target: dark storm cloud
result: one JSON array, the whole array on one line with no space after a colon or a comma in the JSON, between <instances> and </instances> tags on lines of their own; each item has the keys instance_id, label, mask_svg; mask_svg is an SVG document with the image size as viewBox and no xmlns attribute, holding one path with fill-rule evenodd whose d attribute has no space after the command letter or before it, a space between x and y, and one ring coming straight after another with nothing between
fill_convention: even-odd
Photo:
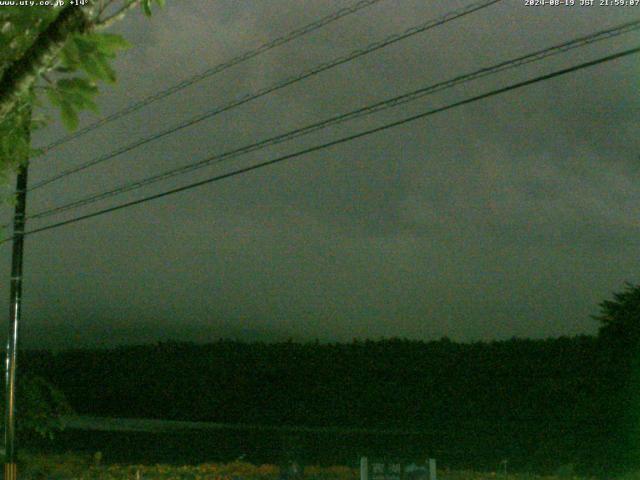
<instances>
[{"instance_id":1,"label":"dark storm cloud","mask_svg":"<svg viewBox=\"0 0 640 480\"><path fill-rule=\"evenodd\" d=\"M167 337L204 340L229 335L250 338L349 339L353 337L404 336L429 339L444 335L463 340L595 332L589 317L598 303L626 280L637 280L638 221L640 209L638 58L632 57L514 92L236 178L29 238L26 268L25 342L51 344L73 337L85 342L135 342ZM34 194L30 202L33 211L282 132L354 108L628 20L636 10L593 8L527 8L521 1L507 1L245 105ZM120 84L101 97L105 114L347 4L333 1L193 1L171 4L150 21L135 14L118 27L136 46L119 60ZM387 1L198 84L62 148L32 168L34 180L199 113L467 3L465 2ZM213 167L143 190L149 193L335 138L634 45L640 37L636 33L464 86L412 104L260 152L222 166ZM60 135L59 127L40 135L41 144ZM4 247L5 272L10 252Z\"/></svg>"}]
</instances>

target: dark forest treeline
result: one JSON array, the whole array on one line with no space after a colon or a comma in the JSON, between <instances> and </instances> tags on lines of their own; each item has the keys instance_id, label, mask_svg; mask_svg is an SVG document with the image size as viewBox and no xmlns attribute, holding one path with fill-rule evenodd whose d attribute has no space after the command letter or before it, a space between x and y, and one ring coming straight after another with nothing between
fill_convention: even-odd
<instances>
[{"instance_id":1,"label":"dark forest treeline","mask_svg":"<svg viewBox=\"0 0 640 480\"><path fill-rule=\"evenodd\" d=\"M532 464L550 466L569 463L592 468L603 462L621 464L629 462L628 433L620 430L627 420L625 409L630 408L626 385L630 372L618 355L593 336L540 340L514 339L500 342L461 344L446 339L430 342L402 340L358 341L349 344L247 343L223 340L210 344L170 342L105 350L83 349L54 353L42 351L25 353L21 367L46 378L62 390L78 414L281 425L385 427L430 431L429 441L446 453L447 448L461 450L476 458L514 458L523 466Z\"/></svg>"},{"instance_id":2,"label":"dark forest treeline","mask_svg":"<svg viewBox=\"0 0 640 480\"><path fill-rule=\"evenodd\" d=\"M23 367L46 378L62 390L78 413L122 417L148 417L179 420L292 424L299 425L390 426L425 427L435 422L482 420L520 420L538 419L564 421L597 414L593 400L607 373L599 365L596 338L585 336L547 340L520 340L486 343L460 344L446 340L425 342L394 339L336 344L300 343L286 342L273 344L251 343L224 340L206 345L176 342L163 342L153 345L129 346L112 349L83 349L53 353L40 351L25 353Z\"/></svg>"}]
</instances>

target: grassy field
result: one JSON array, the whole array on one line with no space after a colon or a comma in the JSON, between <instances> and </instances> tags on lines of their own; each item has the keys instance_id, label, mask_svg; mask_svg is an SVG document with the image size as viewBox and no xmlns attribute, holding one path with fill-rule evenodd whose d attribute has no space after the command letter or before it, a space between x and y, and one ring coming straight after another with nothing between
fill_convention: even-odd
<instances>
[{"instance_id":1,"label":"grassy field","mask_svg":"<svg viewBox=\"0 0 640 480\"><path fill-rule=\"evenodd\" d=\"M179 466L165 465L100 465L100 459L67 454L69 455L23 455L19 467L19 477L27 479L68 480L72 479L95 480L155 479L196 480L279 480L279 467L274 465L257 465L241 462L235 462L224 464L208 464ZM444 469L438 472L438 480L579 480L576 476L507 475L494 472L448 471ZM305 466L304 473L304 480L358 480L360 470L343 466L325 467Z\"/></svg>"}]
</instances>

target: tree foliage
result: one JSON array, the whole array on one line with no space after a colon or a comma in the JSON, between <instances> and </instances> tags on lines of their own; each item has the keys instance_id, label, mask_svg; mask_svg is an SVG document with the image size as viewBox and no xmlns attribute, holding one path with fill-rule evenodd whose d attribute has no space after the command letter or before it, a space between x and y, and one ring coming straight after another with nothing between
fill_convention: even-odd
<instances>
[{"instance_id":1,"label":"tree foliage","mask_svg":"<svg viewBox=\"0 0 640 480\"><path fill-rule=\"evenodd\" d=\"M16 412L18 419L17 426L22 437L40 437L52 439L56 433L64 428L62 417L73 412L64 394L59 390L40 376L25 375L18 384L16 404ZM4 388L0 395L0 404L4 405ZM2 418L1 428L4 429L4 418Z\"/></svg>"},{"instance_id":2,"label":"tree foliage","mask_svg":"<svg viewBox=\"0 0 640 480\"><path fill-rule=\"evenodd\" d=\"M613 294L613 299L603 301L600 305L600 314L593 317L601 324L599 335L602 340L610 342L621 343L629 347L636 348L640 343L640 284L636 285L626 282L623 290Z\"/></svg>"},{"instance_id":3,"label":"tree foliage","mask_svg":"<svg viewBox=\"0 0 640 480\"><path fill-rule=\"evenodd\" d=\"M613 298L600 303L600 313L592 318L600 322L599 341L601 347L598 361L600 370L606 373L603 386L608 392L600 398L601 407L617 413L611 424L616 428L619 447L618 450L625 453L621 461L628 464L635 463L640 456L640 292L640 285L627 282L622 290L613 294Z\"/></svg>"},{"instance_id":4,"label":"tree foliage","mask_svg":"<svg viewBox=\"0 0 640 480\"><path fill-rule=\"evenodd\" d=\"M129 43L121 36L103 31L134 7L140 6L145 14L151 15L152 5L162 6L165 0L88 0L84 6L76 6L65 2L66 6L4 6L0 8L0 175L5 176L30 157L37 153L30 148L29 135L25 133L24 122L29 121L27 132L45 125L49 120L37 112L47 101L57 109L65 126L70 130L77 128L79 121L79 113L85 110L97 111L96 99L100 82L111 83L116 82L116 73L112 65L113 60L119 52L130 47ZM25 111L34 112L31 118L25 119Z\"/></svg>"},{"instance_id":5,"label":"tree foliage","mask_svg":"<svg viewBox=\"0 0 640 480\"><path fill-rule=\"evenodd\" d=\"M515 340L487 343L462 344L451 341L423 342L395 339L337 344L302 344L291 342L270 344L224 341L208 344L166 342L154 345L120 347L110 350L75 350L26 356L24 361L66 392L75 410L81 415L209 421L234 424L419 430L425 433L408 439L406 443L384 444L384 451L390 455L394 449L421 456L437 447L449 464L455 461L455 452L464 452L457 460L471 463L477 467L496 468L500 459L509 458L509 465L551 470L570 461L585 467L598 459L614 460L609 428L617 411L603 408L602 374L591 362L597 351L597 340L591 336L550 340ZM323 448L341 450L341 462L355 457L356 448L343 436L322 439ZM302 443L308 454L320 440L311 435ZM265 433L263 452L273 447L273 440ZM207 439L211 445L224 445L230 438ZM361 440L373 449L380 437Z\"/></svg>"}]
</instances>

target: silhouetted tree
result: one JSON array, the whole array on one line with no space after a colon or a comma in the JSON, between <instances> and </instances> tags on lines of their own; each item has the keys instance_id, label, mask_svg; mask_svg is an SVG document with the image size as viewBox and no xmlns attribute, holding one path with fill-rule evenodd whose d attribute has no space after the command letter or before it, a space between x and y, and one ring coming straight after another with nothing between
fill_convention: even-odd
<instances>
[{"instance_id":1,"label":"silhouetted tree","mask_svg":"<svg viewBox=\"0 0 640 480\"><path fill-rule=\"evenodd\" d=\"M640 454L640 359L640 286L626 282L624 290L613 294L613 299L600 302L600 314L592 317L601 323L599 334L599 355L596 368L601 372L602 378L598 404L609 418L608 420L616 432L615 439L611 445L612 451L607 453L617 462L632 467L640 466L638 459Z\"/></svg>"},{"instance_id":2,"label":"silhouetted tree","mask_svg":"<svg viewBox=\"0 0 640 480\"><path fill-rule=\"evenodd\" d=\"M64 394L42 377L25 375L18 385L16 404L16 409L18 416L17 426L23 437L40 437L52 439L57 431L62 430L64 426L61 417L73 411L68 403ZM0 394L0 404L4 405L4 389ZM0 422L0 428L4 429L3 418Z\"/></svg>"},{"instance_id":3,"label":"silhouetted tree","mask_svg":"<svg viewBox=\"0 0 640 480\"><path fill-rule=\"evenodd\" d=\"M626 282L624 290L613 294L613 300L606 300L599 304L602 313L593 317L600 322L601 326L599 332L599 337L606 342L610 342L619 343L627 348L636 348L640 342L640 285L636 285Z\"/></svg>"}]
</instances>

